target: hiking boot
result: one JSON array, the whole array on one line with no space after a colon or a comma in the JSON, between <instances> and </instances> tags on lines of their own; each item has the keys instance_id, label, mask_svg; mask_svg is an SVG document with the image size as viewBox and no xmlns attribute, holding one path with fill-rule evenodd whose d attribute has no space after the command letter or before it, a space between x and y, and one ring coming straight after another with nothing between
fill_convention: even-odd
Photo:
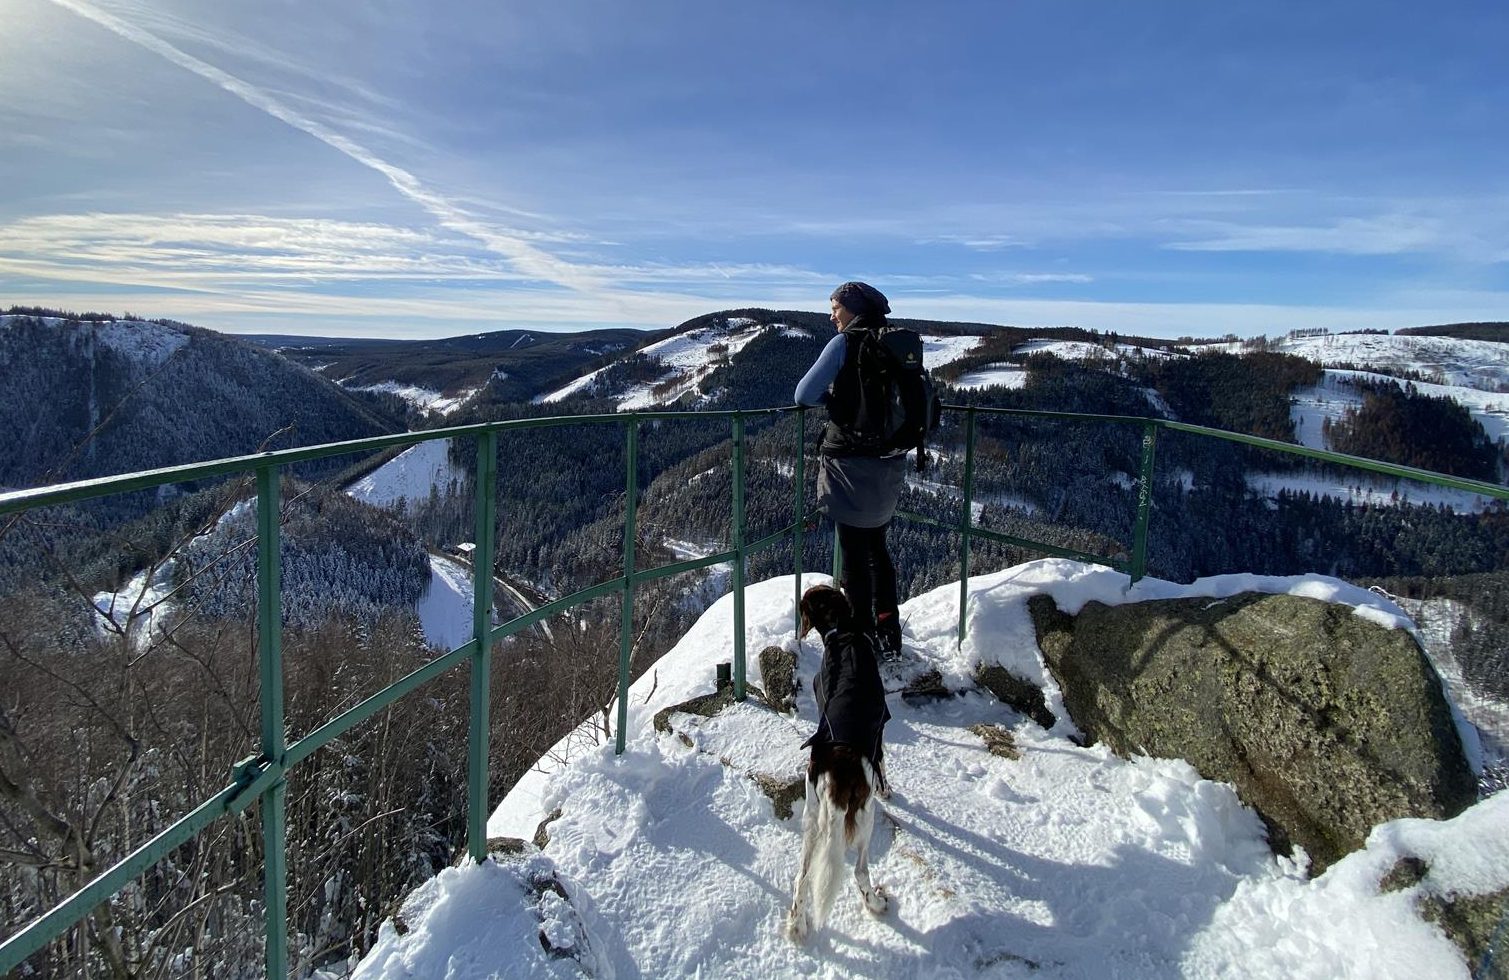
<instances>
[{"instance_id":1,"label":"hiking boot","mask_svg":"<svg viewBox=\"0 0 1509 980\"><path fill-rule=\"evenodd\" d=\"M894 613L882 613L877 618L876 634L877 645L882 656L892 656L900 654L902 650L902 629L898 616Z\"/></svg>"}]
</instances>

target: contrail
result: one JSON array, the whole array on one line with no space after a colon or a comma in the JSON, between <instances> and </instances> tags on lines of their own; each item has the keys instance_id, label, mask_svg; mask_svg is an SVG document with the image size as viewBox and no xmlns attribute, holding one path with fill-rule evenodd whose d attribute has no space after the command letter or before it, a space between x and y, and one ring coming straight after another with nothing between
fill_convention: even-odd
<instances>
[{"instance_id":1,"label":"contrail","mask_svg":"<svg viewBox=\"0 0 1509 980\"><path fill-rule=\"evenodd\" d=\"M435 192L428 190L414 174L387 162L359 144L292 109L256 87L181 50L154 35L78 0L51 0L55 4L77 14L195 74L267 114L311 136L385 177L397 191L430 213L444 227L473 238L492 251L510 260L521 273L583 292L604 291L605 284L587 272L520 239L499 233Z\"/></svg>"}]
</instances>

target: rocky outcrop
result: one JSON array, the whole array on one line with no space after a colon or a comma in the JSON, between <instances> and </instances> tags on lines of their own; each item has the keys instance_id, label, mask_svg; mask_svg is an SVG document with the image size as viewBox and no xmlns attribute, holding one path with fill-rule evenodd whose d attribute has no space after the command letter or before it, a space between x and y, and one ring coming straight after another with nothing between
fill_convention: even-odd
<instances>
[{"instance_id":1,"label":"rocky outcrop","mask_svg":"<svg viewBox=\"0 0 1509 980\"><path fill-rule=\"evenodd\" d=\"M1485 980L1509 980L1509 889L1482 895L1443 894L1418 889L1429 873L1429 865L1422 859L1412 856L1403 858L1380 880L1379 891L1384 893L1417 889L1415 908L1424 920L1436 923L1462 952L1465 960L1473 969L1473 977Z\"/></svg>"},{"instance_id":2,"label":"rocky outcrop","mask_svg":"<svg viewBox=\"0 0 1509 980\"><path fill-rule=\"evenodd\" d=\"M1017 676L998 664L981 664L975 671L976 683L990 691L998 700L1033 719L1042 728L1051 729L1055 720L1047 706L1045 697L1041 688Z\"/></svg>"},{"instance_id":3,"label":"rocky outcrop","mask_svg":"<svg viewBox=\"0 0 1509 980\"><path fill-rule=\"evenodd\" d=\"M772 645L761 651L758 659L762 679L771 707L780 712L787 714L794 712L796 707L795 697L797 688L796 671L797 658L794 652Z\"/></svg>"},{"instance_id":4,"label":"rocky outcrop","mask_svg":"<svg viewBox=\"0 0 1509 980\"><path fill-rule=\"evenodd\" d=\"M1179 599L1110 606L1090 602L1076 617L1064 614L1044 595L1029 601L1041 649L1061 688L1069 715L1089 738L1107 743L1116 753L1184 758L1208 779L1230 782L1267 823L1275 851L1301 844L1312 859L1312 874L1362 845L1373 825L1400 817L1448 818L1474 802L1477 790L1436 674L1409 633L1368 622L1345 606L1295 596L1246 594L1222 600Z\"/></svg>"},{"instance_id":5,"label":"rocky outcrop","mask_svg":"<svg viewBox=\"0 0 1509 980\"><path fill-rule=\"evenodd\" d=\"M1021 759L1021 753L1010 730L1000 725L980 723L968 727L971 732L981 738L989 752L993 755L1013 761Z\"/></svg>"}]
</instances>

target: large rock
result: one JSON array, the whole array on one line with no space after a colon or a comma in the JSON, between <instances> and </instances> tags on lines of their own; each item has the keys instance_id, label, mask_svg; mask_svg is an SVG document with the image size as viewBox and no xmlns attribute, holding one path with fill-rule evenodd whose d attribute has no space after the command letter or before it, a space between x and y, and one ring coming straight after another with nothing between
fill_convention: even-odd
<instances>
[{"instance_id":1,"label":"large rock","mask_svg":"<svg viewBox=\"0 0 1509 980\"><path fill-rule=\"evenodd\" d=\"M1350 607L1295 596L1244 594L1220 601L1202 598L1153 601L1111 607L1091 602L1075 617L1063 613L1044 595L1029 603L1044 656L1063 690L1066 707L1080 729L1124 756L1135 753L1186 759L1207 779L1230 782L1266 822L1276 851L1300 843L1312 858L1312 874L1362 845L1373 825L1399 817L1449 818L1476 800L1476 788L1437 675L1409 633L1356 617Z\"/></svg>"}]
</instances>

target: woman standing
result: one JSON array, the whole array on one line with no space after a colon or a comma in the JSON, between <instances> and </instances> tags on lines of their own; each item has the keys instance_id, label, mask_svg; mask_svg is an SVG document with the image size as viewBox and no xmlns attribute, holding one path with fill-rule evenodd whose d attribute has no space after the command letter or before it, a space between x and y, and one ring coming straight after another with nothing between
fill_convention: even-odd
<instances>
[{"instance_id":1,"label":"woman standing","mask_svg":"<svg viewBox=\"0 0 1509 980\"><path fill-rule=\"evenodd\" d=\"M796 387L795 400L803 406L826 405L829 417L820 451L817 506L835 522L842 555L842 588L852 604L857 627L876 636L882 651L899 652L901 643L895 568L886 544L886 532L895 510L904 480L906 450L874 450L857 427L863 415L866 392L860 355L868 332L877 335L888 328L889 303L883 293L866 283L850 281L839 286L831 295L831 320L838 332Z\"/></svg>"}]
</instances>

